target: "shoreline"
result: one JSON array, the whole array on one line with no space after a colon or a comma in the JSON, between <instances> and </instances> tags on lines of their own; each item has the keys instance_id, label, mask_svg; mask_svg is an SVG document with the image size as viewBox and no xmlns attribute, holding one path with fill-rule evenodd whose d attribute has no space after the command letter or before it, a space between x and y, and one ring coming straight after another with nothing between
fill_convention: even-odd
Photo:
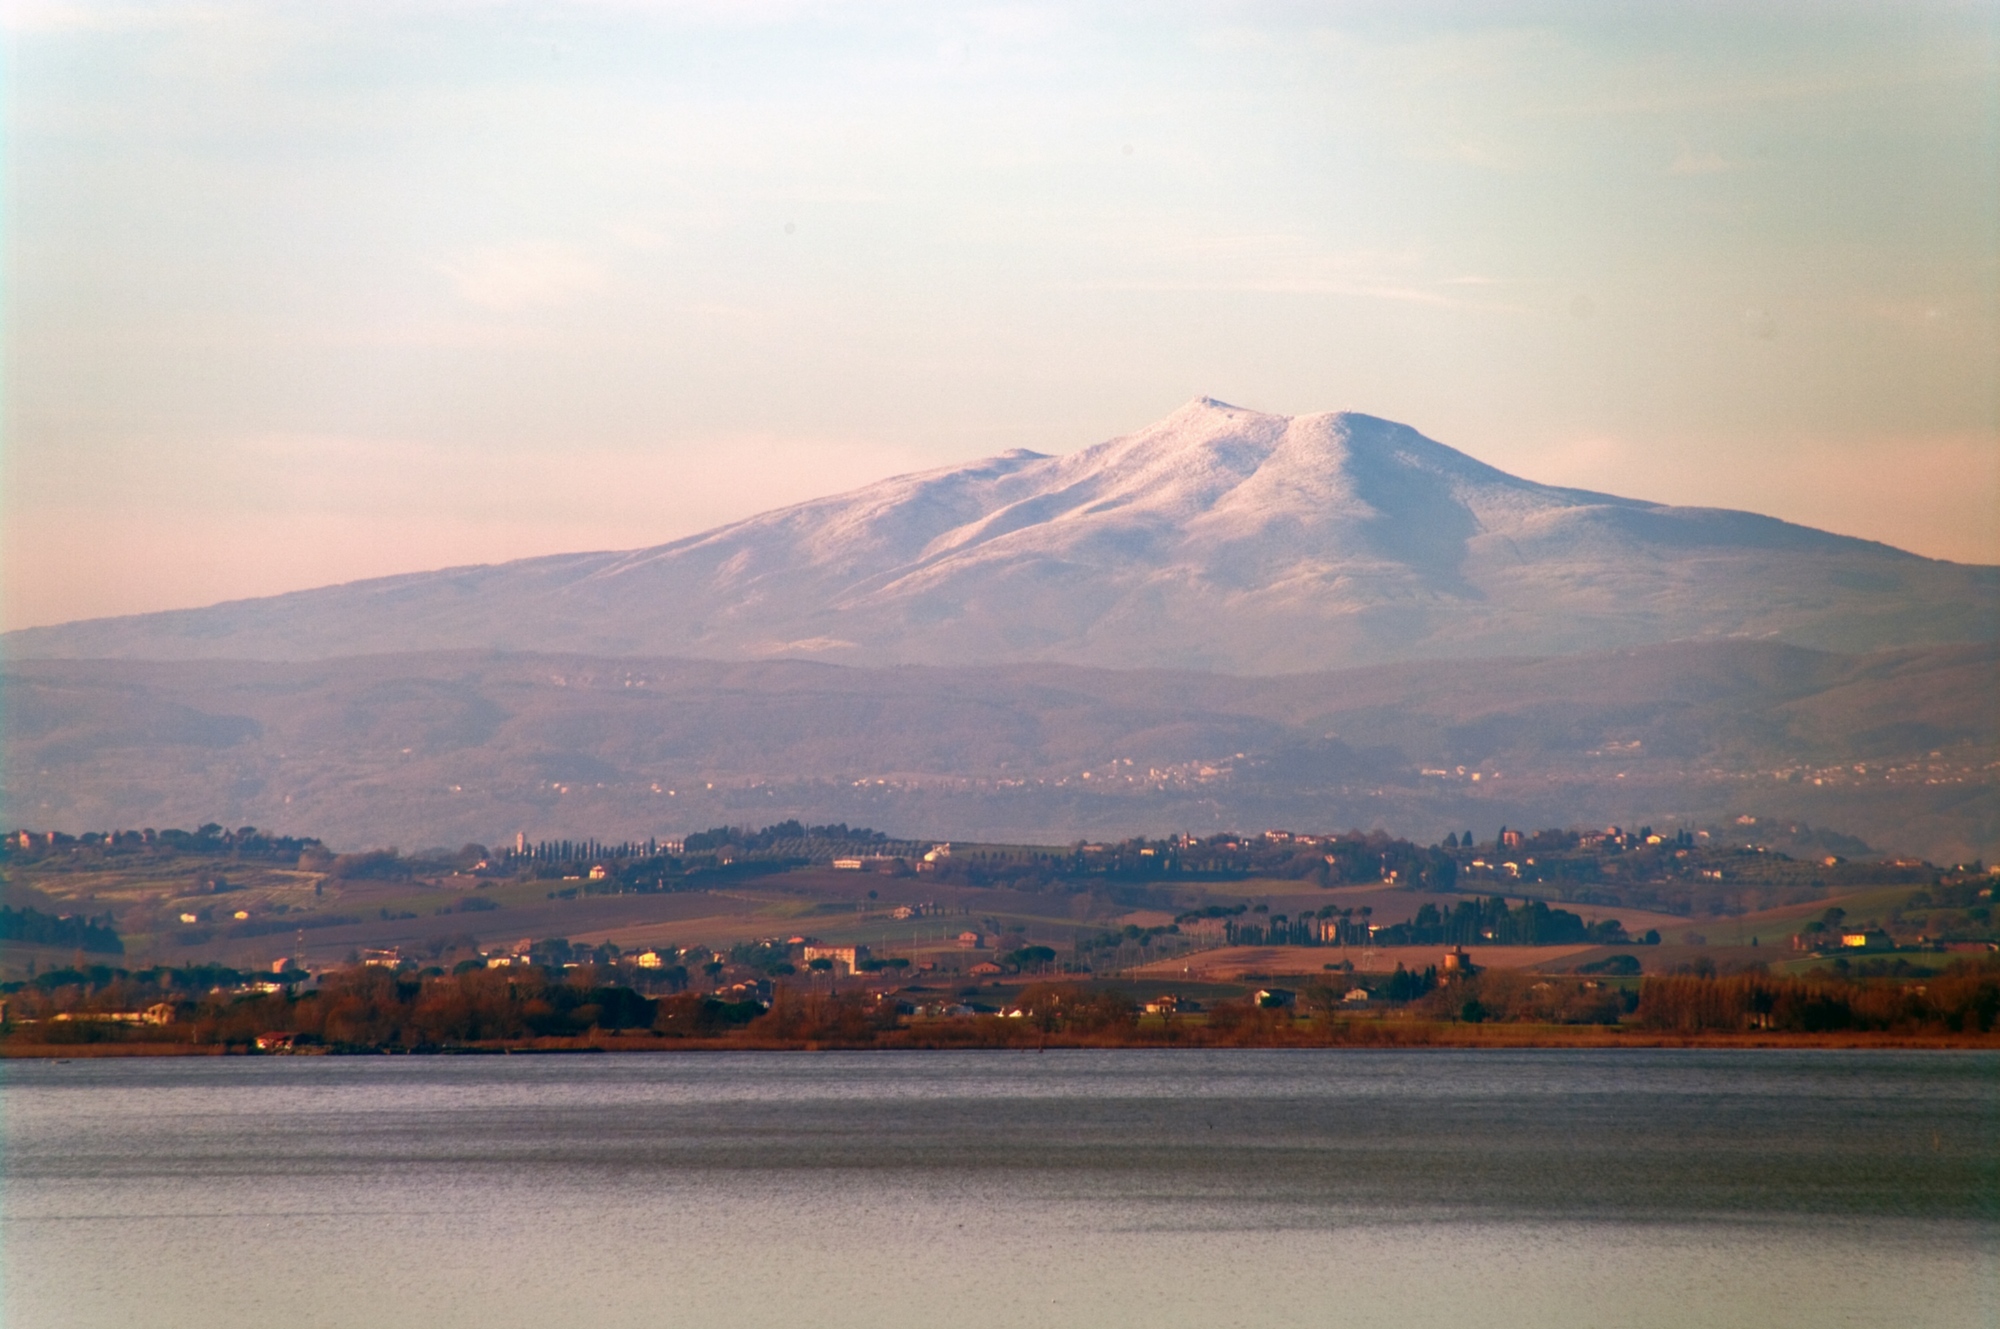
<instances>
[{"instance_id":1,"label":"shoreline","mask_svg":"<svg viewBox=\"0 0 2000 1329\"><path fill-rule=\"evenodd\" d=\"M1570 1035L1548 1026L1501 1027L1436 1025L1361 1033L1257 1039L1149 1038L887 1038L870 1041L628 1037L513 1040L411 1047L393 1046L261 1050L244 1045L144 1042L61 1043L0 1042L0 1060L71 1060L143 1057L312 1057L568 1055L743 1052L798 1053L869 1051L913 1053L955 1051L1013 1052L1138 1050L1499 1051L1710 1049L1858 1051L1895 1050L2000 1051L2000 1035L1913 1035L1861 1032L1813 1034L1582 1030Z\"/></svg>"}]
</instances>

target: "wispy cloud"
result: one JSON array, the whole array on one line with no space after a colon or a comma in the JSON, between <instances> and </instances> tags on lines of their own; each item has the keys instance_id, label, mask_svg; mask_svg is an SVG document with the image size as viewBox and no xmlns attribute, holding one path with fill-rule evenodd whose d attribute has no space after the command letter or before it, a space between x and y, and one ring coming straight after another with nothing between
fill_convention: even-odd
<instances>
[{"instance_id":1,"label":"wispy cloud","mask_svg":"<svg viewBox=\"0 0 2000 1329\"><path fill-rule=\"evenodd\" d=\"M1722 173L1740 169L1742 163L1733 161L1714 151L1699 151L1683 145L1679 150L1668 168L1670 173L1678 175L1702 175Z\"/></svg>"},{"instance_id":2,"label":"wispy cloud","mask_svg":"<svg viewBox=\"0 0 2000 1329\"><path fill-rule=\"evenodd\" d=\"M1434 290L1412 287L1304 277L1271 277L1232 279L1147 279L1078 283L1068 289L1093 291L1253 293L1340 296L1451 307L1469 304Z\"/></svg>"},{"instance_id":3,"label":"wispy cloud","mask_svg":"<svg viewBox=\"0 0 2000 1329\"><path fill-rule=\"evenodd\" d=\"M1920 61L1907 61L1900 67L1853 69L1832 73L1800 75L1764 72L1752 77L1694 80L1639 87L1598 97L1523 107L1523 117L1594 117L1671 114L1812 102L1991 78L1991 62L1973 54L1925 49Z\"/></svg>"},{"instance_id":4,"label":"wispy cloud","mask_svg":"<svg viewBox=\"0 0 2000 1329\"><path fill-rule=\"evenodd\" d=\"M478 307L506 314L535 307L560 305L604 291L609 284L606 269L581 251L567 245L544 243L523 243L474 249L439 267L453 282L461 299Z\"/></svg>"},{"instance_id":5,"label":"wispy cloud","mask_svg":"<svg viewBox=\"0 0 2000 1329\"><path fill-rule=\"evenodd\" d=\"M1472 289L1497 284L1495 279L1475 275L1433 279L1426 270L1431 264L1426 254L1416 247L1333 250L1305 233L1269 232L1193 236L1162 242L1131 256L1131 267L1153 271L1071 284L1066 288L1096 291L1231 292L1344 297L1444 307L1496 310L1513 308L1487 299L1472 298Z\"/></svg>"},{"instance_id":6,"label":"wispy cloud","mask_svg":"<svg viewBox=\"0 0 2000 1329\"><path fill-rule=\"evenodd\" d=\"M13 0L0 6L0 27L21 32L89 31L106 33L165 28L181 25L193 17L213 14L210 7L123 3L107 0L80 3L75 0Z\"/></svg>"}]
</instances>

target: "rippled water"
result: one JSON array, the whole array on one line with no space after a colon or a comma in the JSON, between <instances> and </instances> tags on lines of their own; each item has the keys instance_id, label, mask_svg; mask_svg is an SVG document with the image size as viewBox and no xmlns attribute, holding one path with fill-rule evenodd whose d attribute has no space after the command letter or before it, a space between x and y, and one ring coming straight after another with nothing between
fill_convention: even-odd
<instances>
[{"instance_id":1,"label":"rippled water","mask_svg":"<svg viewBox=\"0 0 2000 1329\"><path fill-rule=\"evenodd\" d=\"M1053 1052L13 1062L0 1069L5 1151L1 1306L8 1329L54 1326L901 1326L1257 1326L1976 1325L2000 1323L2000 1058L1983 1054L1612 1052Z\"/></svg>"}]
</instances>

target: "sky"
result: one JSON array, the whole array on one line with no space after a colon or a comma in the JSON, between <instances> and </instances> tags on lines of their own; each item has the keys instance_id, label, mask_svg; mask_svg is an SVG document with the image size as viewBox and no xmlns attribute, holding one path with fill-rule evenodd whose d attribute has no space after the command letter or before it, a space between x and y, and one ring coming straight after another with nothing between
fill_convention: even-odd
<instances>
[{"instance_id":1,"label":"sky","mask_svg":"<svg viewBox=\"0 0 2000 1329\"><path fill-rule=\"evenodd\" d=\"M2000 563L2000 4L1008 4L624 3L60 4L5 4L0 296L0 625L14 627L219 601L383 574L562 551L651 545L788 502L1017 447L1064 453L1143 426L1199 394L1286 414L1350 408L1398 420L1518 475L1664 501L1747 508L1957 561Z\"/></svg>"}]
</instances>

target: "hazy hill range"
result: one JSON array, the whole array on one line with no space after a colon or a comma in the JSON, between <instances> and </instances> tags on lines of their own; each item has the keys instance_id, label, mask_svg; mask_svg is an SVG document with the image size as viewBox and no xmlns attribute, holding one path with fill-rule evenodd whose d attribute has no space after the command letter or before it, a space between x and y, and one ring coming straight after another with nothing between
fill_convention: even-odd
<instances>
[{"instance_id":1,"label":"hazy hill range","mask_svg":"<svg viewBox=\"0 0 2000 1329\"><path fill-rule=\"evenodd\" d=\"M1723 825L1748 840L1785 844L1795 821L1853 832L1883 849L1952 860L2000 853L2000 694L1992 687L2000 650L1985 644L1843 656L1766 642L1714 642L1557 658L1434 662L1273 677L1043 665L861 669L798 661L727 662L461 652L301 662L24 661L6 670L4 802L10 824L84 830L224 822L322 836L338 846L451 844L513 834L636 837L793 816L873 825L898 833L1047 840L1180 830L1384 827L1424 840L1455 830L1606 822Z\"/></svg>"},{"instance_id":2,"label":"hazy hill range","mask_svg":"<svg viewBox=\"0 0 2000 1329\"><path fill-rule=\"evenodd\" d=\"M3 639L8 657L312 660L388 651L471 649L744 659L800 655L851 664L1047 662L1268 674L1388 661L1588 652L1674 640L1751 637L1845 652L1994 639L2000 614L2000 569L1954 565L1748 513L1670 506L1533 483L1504 473L1400 425L1360 414L1269 415L1202 398L1142 431L1059 458L1026 451L896 479L770 513L648 550L559 556L387 578L203 608L18 631Z\"/></svg>"}]
</instances>

